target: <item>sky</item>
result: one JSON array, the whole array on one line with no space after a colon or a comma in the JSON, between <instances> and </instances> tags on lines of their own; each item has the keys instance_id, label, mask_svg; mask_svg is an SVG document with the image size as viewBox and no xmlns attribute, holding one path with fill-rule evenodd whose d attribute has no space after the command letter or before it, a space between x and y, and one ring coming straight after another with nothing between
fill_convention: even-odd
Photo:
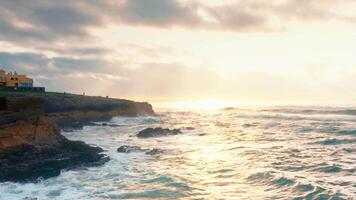
<instances>
[{"instance_id":1,"label":"sky","mask_svg":"<svg viewBox=\"0 0 356 200\"><path fill-rule=\"evenodd\" d=\"M158 0L80 0L76 1L68 0L57 1L43 0L0 0L0 68L28 75L35 79L35 85L45 86L48 91L82 93L153 102L195 102L195 105L218 104L222 102L235 102L241 104L325 104L339 105L354 104L356 97L356 1L350 0Z\"/></svg>"}]
</instances>

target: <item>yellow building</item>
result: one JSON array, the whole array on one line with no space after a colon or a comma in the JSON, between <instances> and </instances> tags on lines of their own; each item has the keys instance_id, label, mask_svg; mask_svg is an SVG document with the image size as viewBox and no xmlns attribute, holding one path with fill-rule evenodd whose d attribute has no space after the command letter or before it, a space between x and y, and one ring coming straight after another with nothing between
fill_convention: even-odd
<instances>
[{"instance_id":1,"label":"yellow building","mask_svg":"<svg viewBox=\"0 0 356 200\"><path fill-rule=\"evenodd\" d=\"M0 69L0 86L5 86L6 84L6 72L5 71Z\"/></svg>"},{"instance_id":2,"label":"yellow building","mask_svg":"<svg viewBox=\"0 0 356 200\"><path fill-rule=\"evenodd\" d=\"M16 72L12 73L12 72L7 73L3 70L0 70L0 85L13 88L32 88L33 86L33 79L30 78L25 75L16 74L18 73Z\"/></svg>"}]
</instances>

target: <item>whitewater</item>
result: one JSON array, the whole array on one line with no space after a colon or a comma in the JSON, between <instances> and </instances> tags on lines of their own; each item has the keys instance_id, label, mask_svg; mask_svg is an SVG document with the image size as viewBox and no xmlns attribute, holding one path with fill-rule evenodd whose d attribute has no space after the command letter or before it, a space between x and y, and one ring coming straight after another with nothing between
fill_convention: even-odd
<instances>
[{"instance_id":1,"label":"whitewater","mask_svg":"<svg viewBox=\"0 0 356 200\"><path fill-rule=\"evenodd\" d=\"M116 199L356 199L356 108L303 107L267 107L258 109L246 108L229 108L212 112L196 111L161 111L155 116L133 117L115 117L109 122L98 122L94 125L86 126L80 130L62 131L63 135L73 140L81 140L89 144L102 147L111 160L101 167L79 168L62 172L60 176L44 180L39 180L35 183L0 183L0 200L36 199L40 200L47 199L69 200L78 199L93 200ZM172 136L152 138L137 138L135 134L148 127L176 128L181 130L182 134ZM145 149L160 149L159 153L150 156L144 152L118 153L117 148L123 145L138 146Z\"/></svg>"}]
</instances>

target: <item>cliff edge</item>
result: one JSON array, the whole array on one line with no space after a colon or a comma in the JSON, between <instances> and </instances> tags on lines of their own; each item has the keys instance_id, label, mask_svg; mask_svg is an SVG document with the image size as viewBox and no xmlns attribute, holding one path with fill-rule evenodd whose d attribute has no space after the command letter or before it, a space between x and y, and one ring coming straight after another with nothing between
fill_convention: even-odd
<instances>
[{"instance_id":1,"label":"cliff edge","mask_svg":"<svg viewBox=\"0 0 356 200\"><path fill-rule=\"evenodd\" d=\"M26 108L24 107L29 107L33 108L35 106L30 99L36 98L43 102L43 107L41 111L37 110L36 112L42 112L51 120L56 123L59 128L80 128L88 122L97 121L103 121L108 120L115 116L130 116L149 115L153 115L154 113L152 106L146 102L136 102L128 100L92 96L88 96L60 93L23 93L19 92L5 93L0 93L0 98L3 98L10 109L16 110ZM17 103L22 99L28 99L21 103ZM1 109L1 99L0 101L0 111ZM16 105L12 105L14 101ZM4 108L5 110L9 108Z\"/></svg>"},{"instance_id":2,"label":"cliff edge","mask_svg":"<svg viewBox=\"0 0 356 200\"><path fill-rule=\"evenodd\" d=\"M91 166L100 165L109 160L103 153L101 148L91 146L79 141L71 141L62 136L57 125L61 127L66 127L81 126L88 122L99 120L107 120L114 116L136 116L141 115L154 114L151 104L143 103L126 100L81 96L80 95L31 93L27 94L19 93L0 93L0 182L7 181L34 181L41 177L47 178L59 175L61 170L74 168L80 166Z\"/></svg>"}]
</instances>

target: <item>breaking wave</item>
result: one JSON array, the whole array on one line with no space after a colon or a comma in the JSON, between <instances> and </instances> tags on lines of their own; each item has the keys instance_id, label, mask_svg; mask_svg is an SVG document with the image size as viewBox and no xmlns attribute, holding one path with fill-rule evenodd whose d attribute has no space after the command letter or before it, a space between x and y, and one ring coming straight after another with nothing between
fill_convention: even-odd
<instances>
[{"instance_id":1,"label":"breaking wave","mask_svg":"<svg viewBox=\"0 0 356 200\"><path fill-rule=\"evenodd\" d=\"M156 116L136 117L115 117L104 126L103 121L77 130L62 133L72 140L82 140L87 143L99 146L110 156L111 160L103 166L62 172L60 176L34 183L21 184L15 183L0 183L0 199L15 200L28 198L68 200L77 199L93 200L102 199L297 199L351 199L355 198L356 175L355 159L356 145L356 108L304 108L290 107L274 108L237 109L231 108L213 113L175 112L173 111L160 113ZM137 132L149 127L162 127L181 130L182 134L165 137L141 139L136 137ZM123 145L137 146L143 149L159 149L158 154L148 154L144 152L118 153L117 148Z\"/></svg>"}]
</instances>

